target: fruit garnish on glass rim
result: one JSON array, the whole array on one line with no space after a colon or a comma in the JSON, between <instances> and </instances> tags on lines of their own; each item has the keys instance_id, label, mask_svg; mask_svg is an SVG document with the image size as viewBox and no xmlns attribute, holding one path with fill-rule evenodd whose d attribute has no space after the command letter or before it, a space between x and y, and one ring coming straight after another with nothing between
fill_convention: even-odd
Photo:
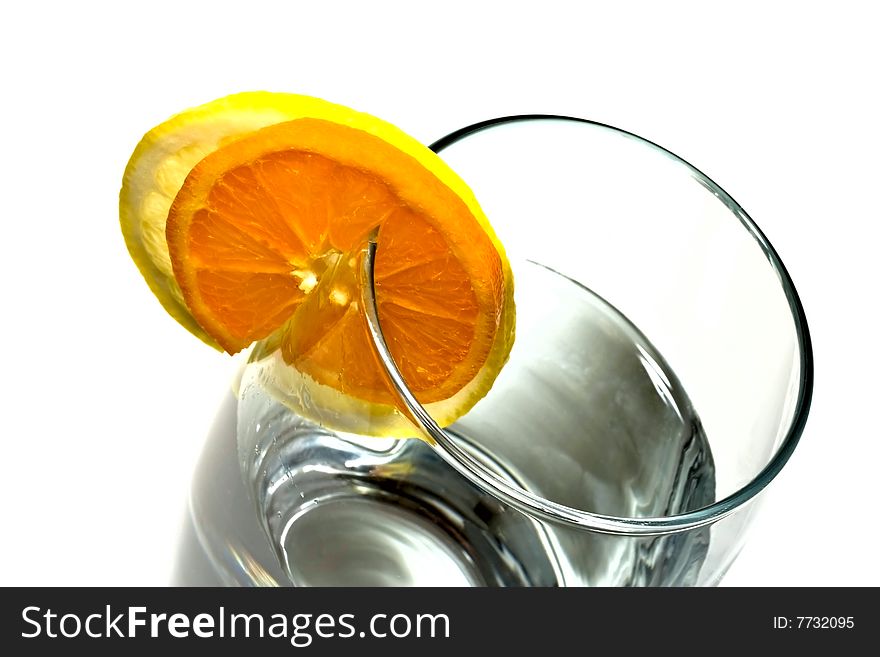
<instances>
[{"instance_id":1,"label":"fruit garnish on glass rim","mask_svg":"<svg viewBox=\"0 0 880 657\"><path fill-rule=\"evenodd\" d=\"M360 260L368 235L376 234L375 289L380 321L392 355L411 391L444 426L467 412L490 388L510 353L514 332L513 280L503 248L467 186L436 154L392 125L363 113L313 98L289 94L256 92L231 95L177 115L145 134L126 168L120 198L120 221L129 251L157 298L175 319L205 342L233 354L258 342L254 352L264 385L302 414L335 429L380 435L407 435L413 431L395 412L395 402L373 350L360 301Z\"/></svg>"}]
</instances>

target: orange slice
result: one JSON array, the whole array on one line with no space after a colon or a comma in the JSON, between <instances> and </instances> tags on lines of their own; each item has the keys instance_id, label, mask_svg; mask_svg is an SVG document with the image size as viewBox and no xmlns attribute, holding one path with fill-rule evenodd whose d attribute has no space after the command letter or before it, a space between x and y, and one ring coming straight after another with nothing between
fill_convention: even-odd
<instances>
[{"instance_id":1,"label":"orange slice","mask_svg":"<svg viewBox=\"0 0 880 657\"><path fill-rule=\"evenodd\" d=\"M468 410L489 389L508 356L513 340L514 320L512 275L502 248L469 189L434 153L386 122L339 106L310 99L308 116L216 140L187 175L168 210L164 244L173 274L160 273L175 286L186 312L171 313L195 333L233 354L260 340L255 352L261 384L304 415L337 429L384 435L402 435L413 430L401 422L369 340L360 300L360 256L370 232L378 229L376 291L380 320L392 353L408 385L440 424L448 424ZM191 125L212 118L209 111L195 118Z\"/></svg>"}]
</instances>

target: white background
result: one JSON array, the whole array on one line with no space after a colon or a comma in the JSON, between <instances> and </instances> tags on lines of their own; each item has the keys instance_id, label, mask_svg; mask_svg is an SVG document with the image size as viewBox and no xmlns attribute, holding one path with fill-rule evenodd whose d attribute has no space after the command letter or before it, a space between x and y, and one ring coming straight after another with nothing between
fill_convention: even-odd
<instances>
[{"instance_id":1,"label":"white background","mask_svg":"<svg viewBox=\"0 0 880 657\"><path fill-rule=\"evenodd\" d=\"M0 210L3 355L0 494L0 584L154 585L166 583L190 473L207 428L233 373L233 361L205 347L165 315L130 261L118 228L117 200L122 171L140 135L172 113L231 92L264 89L311 94L381 116L428 143L458 127L498 115L535 112L577 115L621 127L661 144L701 168L745 207L778 250L799 290L814 338L817 386L804 438L783 474L771 485L744 550L724 582L730 585L878 585L876 487L880 460L878 408L878 148L878 19L869 3L689 3L433 2L175 2L132 3L5 3L0 11Z\"/></svg>"}]
</instances>

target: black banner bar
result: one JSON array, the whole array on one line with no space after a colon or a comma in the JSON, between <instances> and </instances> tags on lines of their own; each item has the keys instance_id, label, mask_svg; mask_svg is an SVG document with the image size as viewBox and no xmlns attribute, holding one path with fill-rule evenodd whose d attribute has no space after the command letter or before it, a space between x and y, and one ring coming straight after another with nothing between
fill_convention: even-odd
<instances>
[{"instance_id":1,"label":"black banner bar","mask_svg":"<svg viewBox=\"0 0 880 657\"><path fill-rule=\"evenodd\" d=\"M601 649L651 649L691 654L735 647L847 647L877 633L877 615L873 589L263 589L207 589L25 588L4 590L0 607L2 631L0 643L6 655L18 655L37 648L37 654L65 654L72 649L88 650L90 655L117 655L129 646L163 650L163 654L192 654L193 649L214 651L271 650L273 655L286 653L333 654L354 650L381 651L385 654L424 655L487 646L493 655L505 650L517 655L530 651L585 652Z\"/></svg>"}]
</instances>

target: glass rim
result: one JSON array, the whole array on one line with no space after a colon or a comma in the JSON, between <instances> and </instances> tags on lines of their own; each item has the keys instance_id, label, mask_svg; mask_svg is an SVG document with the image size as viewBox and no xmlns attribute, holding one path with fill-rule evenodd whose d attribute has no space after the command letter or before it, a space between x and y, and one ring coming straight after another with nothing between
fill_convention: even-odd
<instances>
[{"instance_id":1,"label":"glass rim","mask_svg":"<svg viewBox=\"0 0 880 657\"><path fill-rule=\"evenodd\" d=\"M695 179L723 202L758 244L778 276L795 324L800 362L800 374L796 405L790 427L770 460L758 474L730 495L705 507L677 515L637 518L603 515L555 503L511 484L494 473L458 445L431 417L410 392L395 365L383 337L375 303L372 274L372 266L376 245L372 239L364 263L364 299L368 324L391 384L412 415L412 419L431 439L439 455L465 477L522 512L549 521L600 533L618 535L661 535L681 532L709 525L729 515L749 502L778 475L796 448L804 429L811 405L813 384L813 362L812 345L804 310L792 280L775 249L757 225L734 199L704 173L682 158L652 141L613 126L577 117L549 114L523 114L493 118L458 129L431 144L430 148L437 153L474 134L499 125L523 122L558 121L585 124L613 132L654 149L687 168Z\"/></svg>"}]
</instances>

